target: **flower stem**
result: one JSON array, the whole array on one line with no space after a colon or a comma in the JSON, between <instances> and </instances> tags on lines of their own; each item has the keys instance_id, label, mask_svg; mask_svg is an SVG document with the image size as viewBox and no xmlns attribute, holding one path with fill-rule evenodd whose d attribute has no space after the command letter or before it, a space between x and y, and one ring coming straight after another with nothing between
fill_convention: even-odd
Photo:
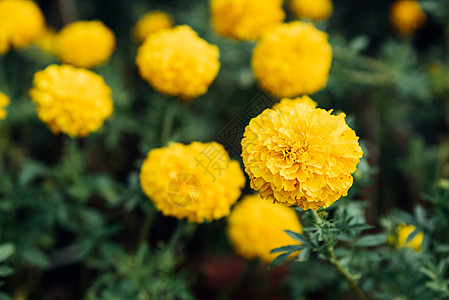
<instances>
[{"instance_id":1,"label":"flower stem","mask_svg":"<svg viewBox=\"0 0 449 300\"><path fill-rule=\"evenodd\" d=\"M366 300L368 299L363 293L349 273L349 272L342 267L339 261L334 252L334 248L332 244L330 242L327 248L327 257L328 259L337 269L344 277L353 291L357 296L360 300ZM321 227L322 227L323 223L323 221L319 215L318 216L317 212L312 210L312 214L316 223ZM327 242L327 237L324 237L324 242Z\"/></svg>"},{"instance_id":2,"label":"flower stem","mask_svg":"<svg viewBox=\"0 0 449 300\"><path fill-rule=\"evenodd\" d=\"M145 242L148 238L154 219L156 212L154 208L150 206L150 209L149 207L145 216L144 222L141 228L137 245L135 246L137 247L143 242Z\"/></svg>"},{"instance_id":3,"label":"flower stem","mask_svg":"<svg viewBox=\"0 0 449 300\"><path fill-rule=\"evenodd\" d=\"M176 108L177 103L167 103L168 106L165 114L162 131L161 140L161 144L162 146L166 146L166 145L169 141L173 126L174 121L176 116L177 106Z\"/></svg>"}]
</instances>

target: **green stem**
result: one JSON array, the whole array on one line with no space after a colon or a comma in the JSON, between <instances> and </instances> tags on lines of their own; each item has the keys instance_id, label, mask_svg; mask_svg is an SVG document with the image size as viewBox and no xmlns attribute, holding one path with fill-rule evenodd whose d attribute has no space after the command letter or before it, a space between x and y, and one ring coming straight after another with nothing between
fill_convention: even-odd
<instances>
[{"instance_id":1,"label":"green stem","mask_svg":"<svg viewBox=\"0 0 449 300\"><path fill-rule=\"evenodd\" d=\"M152 225L154 221L154 218L156 214L156 210L152 207L148 208L148 209L142 226L140 232L137 245L135 246L137 247L148 239L149 234L151 230Z\"/></svg>"},{"instance_id":2,"label":"green stem","mask_svg":"<svg viewBox=\"0 0 449 300\"><path fill-rule=\"evenodd\" d=\"M167 105L168 105L164 119L163 127L162 131L161 140L161 145L164 146L167 144L170 138L170 135L172 131L174 121L176 116L177 104L178 103L172 103L168 102Z\"/></svg>"},{"instance_id":3,"label":"green stem","mask_svg":"<svg viewBox=\"0 0 449 300\"><path fill-rule=\"evenodd\" d=\"M366 300L368 299L363 293L354 280L350 275L348 271L343 268L340 263L334 252L334 248L332 244L330 242L327 248L327 256L328 260L332 263L343 276L348 283L351 288L360 300ZM316 211L312 211L312 214L316 223L321 227L322 227L323 223L323 221L317 213ZM327 242L326 236L323 242Z\"/></svg>"},{"instance_id":4,"label":"green stem","mask_svg":"<svg viewBox=\"0 0 449 300\"><path fill-rule=\"evenodd\" d=\"M174 233L173 233L169 242L167 246L168 249L173 250L174 250L177 245L181 240L182 239L184 239L184 242L188 241L192 236L194 233L196 229L196 223L192 223L184 221L185 220L179 220L178 223Z\"/></svg>"}]
</instances>

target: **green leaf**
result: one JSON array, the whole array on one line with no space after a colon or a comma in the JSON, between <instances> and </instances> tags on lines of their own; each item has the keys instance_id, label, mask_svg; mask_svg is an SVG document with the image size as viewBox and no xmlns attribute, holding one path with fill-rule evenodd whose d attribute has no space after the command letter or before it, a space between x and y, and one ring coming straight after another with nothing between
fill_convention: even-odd
<instances>
[{"instance_id":1,"label":"green leaf","mask_svg":"<svg viewBox=\"0 0 449 300\"><path fill-rule=\"evenodd\" d=\"M303 235L299 233L294 232L289 230L285 230L285 234L286 232L289 236L303 244L308 245L310 245L310 243L307 238Z\"/></svg>"},{"instance_id":2,"label":"green leaf","mask_svg":"<svg viewBox=\"0 0 449 300\"><path fill-rule=\"evenodd\" d=\"M29 248L25 250L24 249L23 256L24 260L33 265L40 268L45 268L49 266L50 262L46 255L45 256L44 252L39 249L35 248Z\"/></svg>"},{"instance_id":3,"label":"green leaf","mask_svg":"<svg viewBox=\"0 0 449 300\"><path fill-rule=\"evenodd\" d=\"M385 243L387 239L386 235L382 233L383 234L379 234L367 235L362 237L354 244L358 247L371 247L380 245Z\"/></svg>"},{"instance_id":4,"label":"green leaf","mask_svg":"<svg viewBox=\"0 0 449 300\"><path fill-rule=\"evenodd\" d=\"M0 262L2 262L9 258L13 253L14 253L15 249L14 245L10 243L8 243L0 245Z\"/></svg>"},{"instance_id":5,"label":"green leaf","mask_svg":"<svg viewBox=\"0 0 449 300\"><path fill-rule=\"evenodd\" d=\"M290 246L285 246L273 249L272 249L270 253L274 253L287 252L292 253L303 249L306 247L303 245L288 245Z\"/></svg>"},{"instance_id":6,"label":"green leaf","mask_svg":"<svg viewBox=\"0 0 449 300\"><path fill-rule=\"evenodd\" d=\"M373 226L366 224L362 223L359 223L351 225L348 228L349 231L361 231L371 229L373 228Z\"/></svg>"},{"instance_id":7,"label":"green leaf","mask_svg":"<svg viewBox=\"0 0 449 300\"><path fill-rule=\"evenodd\" d=\"M269 267L270 269L278 265L281 265L285 263L290 255L290 253L283 253L278 256L271 262Z\"/></svg>"},{"instance_id":8,"label":"green leaf","mask_svg":"<svg viewBox=\"0 0 449 300\"><path fill-rule=\"evenodd\" d=\"M308 260L310 256L310 252L311 252L310 248L306 248L302 250L299 254L297 258L298 261L304 262Z\"/></svg>"},{"instance_id":9,"label":"green leaf","mask_svg":"<svg viewBox=\"0 0 449 300\"><path fill-rule=\"evenodd\" d=\"M409 243L420 231L417 229L415 229L412 233L411 232L407 238L406 243Z\"/></svg>"},{"instance_id":10,"label":"green leaf","mask_svg":"<svg viewBox=\"0 0 449 300\"><path fill-rule=\"evenodd\" d=\"M12 275L14 272L14 271L11 267L7 266L0 266L0 277L4 277Z\"/></svg>"}]
</instances>

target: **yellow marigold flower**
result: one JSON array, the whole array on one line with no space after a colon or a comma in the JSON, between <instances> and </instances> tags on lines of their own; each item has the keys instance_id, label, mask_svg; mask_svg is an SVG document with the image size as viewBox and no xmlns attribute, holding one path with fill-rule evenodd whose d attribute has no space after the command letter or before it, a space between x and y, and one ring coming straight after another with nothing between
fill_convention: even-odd
<instances>
[{"instance_id":1,"label":"yellow marigold flower","mask_svg":"<svg viewBox=\"0 0 449 300\"><path fill-rule=\"evenodd\" d=\"M299 243L287 235L283 230L290 230L298 233L302 232L302 227L294 210L281 204L274 204L261 199L259 194L245 196L234 208L227 220L228 224L227 229L227 234L237 253L249 259L259 259L269 264L279 254L270 254L270 250L281 247Z\"/></svg>"},{"instance_id":2,"label":"yellow marigold flower","mask_svg":"<svg viewBox=\"0 0 449 300\"><path fill-rule=\"evenodd\" d=\"M285 17L285 13L282 8L283 0L278 0L211 0L210 6L212 27L218 34L235 39L242 40L256 40L264 30L283 21Z\"/></svg>"},{"instance_id":3,"label":"yellow marigold flower","mask_svg":"<svg viewBox=\"0 0 449 300\"><path fill-rule=\"evenodd\" d=\"M317 21L323 20L329 18L332 13L332 9L333 9L331 0L292 0L290 4L291 9L294 14L299 18L303 19L307 19Z\"/></svg>"},{"instance_id":4,"label":"yellow marigold flower","mask_svg":"<svg viewBox=\"0 0 449 300\"><path fill-rule=\"evenodd\" d=\"M142 166L140 173L140 181L142 189L155 205L157 209L167 216L171 216L180 219L186 218L190 222L200 223L222 218L229 215L231 205L235 203L240 195L245 182L245 178L238 162L230 159L223 146L215 142L207 143L194 142L189 145L177 143L170 143L168 147L154 149L150 151Z\"/></svg>"},{"instance_id":5,"label":"yellow marigold flower","mask_svg":"<svg viewBox=\"0 0 449 300\"><path fill-rule=\"evenodd\" d=\"M42 33L45 29L45 19L40 9L33 1L21 0L2 0L0 3L0 54L4 54L12 47L19 48L27 46Z\"/></svg>"},{"instance_id":6,"label":"yellow marigold flower","mask_svg":"<svg viewBox=\"0 0 449 300\"><path fill-rule=\"evenodd\" d=\"M296 205L306 210L327 207L342 196L346 196L353 182L351 174L355 172L358 163L363 154L362 150L358 143L358 138L355 133L345 122L345 114L331 115L331 111L315 108L309 104L299 102L295 105L287 101L283 101L273 109L267 109L258 116L252 119L246 128L242 142L242 154L245 170L250 178L252 188L259 191L262 197L272 202L277 202L289 205Z\"/></svg>"},{"instance_id":7,"label":"yellow marigold flower","mask_svg":"<svg viewBox=\"0 0 449 300\"><path fill-rule=\"evenodd\" d=\"M274 105L273 108L275 110L279 108L288 107L286 106L293 107L296 105L296 104L301 103L309 105L313 108L316 108L318 104L318 103L313 100L308 96L301 96L303 97L298 97L294 99L285 98L281 99L280 103Z\"/></svg>"},{"instance_id":8,"label":"yellow marigold flower","mask_svg":"<svg viewBox=\"0 0 449 300\"><path fill-rule=\"evenodd\" d=\"M85 136L101 127L105 119L109 117L113 111L113 102L111 96L111 89L106 84L101 76L88 70L74 67L69 65L50 65L45 70L39 71L34 75L33 87L30 91L30 96L37 105L37 112L40 119L45 122L51 131L56 134L60 132L64 133L72 137L81 137Z\"/></svg>"},{"instance_id":9,"label":"yellow marigold flower","mask_svg":"<svg viewBox=\"0 0 449 300\"><path fill-rule=\"evenodd\" d=\"M54 51L57 57L64 63L86 68L91 68L101 64L107 61L113 52L115 45L115 37L113 32L100 21L79 21L68 25L61 30L57 35L54 42Z\"/></svg>"},{"instance_id":10,"label":"yellow marigold flower","mask_svg":"<svg viewBox=\"0 0 449 300\"><path fill-rule=\"evenodd\" d=\"M0 120L3 119L5 119L7 115L7 110L6 112L5 107L9 105L10 101L9 97L5 94L1 92L0 93Z\"/></svg>"},{"instance_id":11,"label":"yellow marigold flower","mask_svg":"<svg viewBox=\"0 0 449 300\"><path fill-rule=\"evenodd\" d=\"M133 29L133 35L137 42L141 43L145 40L147 36L162 29L168 29L173 27L174 23L172 18L167 13L160 11L153 11L144 15L139 19L137 23Z\"/></svg>"},{"instance_id":12,"label":"yellow marigold flower","mask_svg":"<svg viewBox=\"0 0 449 300\"><path fill-rule=\"evenodd\" d=\"M402 224L398 225L396 229L397 237L397 244L398 248L402 248L407 247L411 248L416 251L420 251L423 249L421 248L424 235L423 232L420 232L415 235L409 242L407 242L408 236L415 231L416 227L412 225L411 225Z\"/></svg>"},{"instance_id":13,"label":"yellow marigold flower","mask_svg":"<svg viewBox=\"0 0 449 300\"><path fill-rule=\"evenodd\" d=\"M426 16L422 10L418 2L414 0L398 0L391 5L390 18L393 26L396 31L401 35L409 35L415 32L419 28L423 25L426 20Z\"/></svg>"},{"instance_id":14,"label":"yellow marigold flower","mask_svg":"<svg viewBox=\"0 0 449 300\"><path fill-rule=\"evenodd\" d=\"M332 59L332 50L330 45L327 40L327 34L315 28L312 24L296 21L294 22L278 25L266 31L262 36L254 50L251 63L256 78L260 86L266 91L272 95L279 98L286 97L292 97L304 94L311 94L325 87L328 77Z\"/></svg>"},{"instance_id":15,"label":"yellow marigold flower","mask_svg":"<svg viewBox=\"0 0 449 300\"><path fill-rule=\"evenodd\" d=\"M161 30L149 36L139 48L136 58L136 63L139 70L140 74L153 88L162 93L173 96L179 96L186 99L197 97L207 92L209 86L217 75L220 66L219 57L219 50L217 46L209 44L198 36L188 25L183 25L168 29Z\"/></svg>"}]
</instances>

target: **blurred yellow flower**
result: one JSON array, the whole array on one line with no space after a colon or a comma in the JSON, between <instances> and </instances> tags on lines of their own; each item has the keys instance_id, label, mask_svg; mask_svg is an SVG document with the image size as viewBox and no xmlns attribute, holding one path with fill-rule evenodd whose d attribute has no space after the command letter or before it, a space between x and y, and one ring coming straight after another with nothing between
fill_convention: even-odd
<instances>
[{"instance_id":1,"label":"blurred yellow flower","mask_svg":"<svg viewBox=\"0 0 449 300\"><path fill-rule=\"evenodd\" d=\"M151 11L140 18L137 23L133 29L133 36L139 44L145 40L147 36L162 29L168 29L173 27L174 25L173 19L167 13L160 11Z\"/></svg>"},{"instance_id":2,"label":"blurred yellow flower","mask_svg":"<svg viewBox=\"0 0 449 300\"><path fill-rule=\"evenodd\" d=\"M281 109L287 107L287 106L292 107L294 107L296 104L301 103L309 105L313 108L316 108L318 104L308 96L301 96L303 97L298 97L293 99L285 98L281 99L280 103L274 105L273 108L275 110L279 108Z\"/></svg>"},{"instance_id":3,"label":"blurred yellow flower","mask_svg":"<svg viewBox=\"0 0 449 300\"><path fill-rule=\"evenodd\" d=\"M215 78L218 73L220 67L219 56L219 48L208 43L199 37L196 32L186 25L177 26L172 29L164 29L150 35L139 48L136 58L136 63L140 74L153 88L162 93L173 96L179 96L185 99L195 98L207 92L209 86Z\"/></svg>"},{"instance_id":4,"label":"blurred yellow flower","mask_svg":"<svg viewBox=\"0 0 449 300\"><path fill-rule=\"evenodd\" d=\"M101 64L107 61L113 52L115 45L115 37L113 32L100 21L78 21L64 27L56 36L54 42L54 51L57 57L64 63L73 65L78 67L91 68Z\"/></svg>"},{"instance_id":5,"label":"blurred yellow flower","mask_svg":"<svg viewBox=\"0 0 449 300\"><path fill-rule=\"evenodd\" d=\"M40 36L45 29L45 19L40 9L33 1L23 0L2 0L0 3L0 55L5 53L11 48L9 47L19 48L27 46Z\"/></svg>"},{"instance_id":6,"label":"blurred yellow flower","mask_svg":"<svg viewBox=\"0 0 449 300\"><path fill-rule=\"evenodd\" d=\"M290 4L291 9L294 14L299 18L303 19L307 19L315 21L318 21L326 19L330 17L332 13L332 9L333 9L331 0L292 0Z\"/></svg>"},{"instance_id":7,"label":"blurred yellow flower","mask_svg":"<svg viewBox=\"0 0 449 300\"><path fill-rule=\"evenodd\" d=\"M85 136L101 127L105 119L109 117L113 111L113 102L111 96L111 90L106 84L101 76L89 70L78 68L68 65L50 65L45 70L39 71L34 75L33 86L30 92L30 96L37 105L37 112L40 119L45 122L51 131L55 134L61 132L73 137L81 137Z\"/></svg>"},{"instance_id":8,"label":"blurred yellow flower","mask_svg":"<svg viewBox=\"0 0 449 300\"><path fill-rule=\"evenodd\" d=\"M400 35L410 35L413 33L424 24L426 20L426 16L422 10L419 3L414 0L397 0L392 4L390 12L390 18L394 28Z\"/></svg>"},{"instance_id":9,"label":"blurred yellow flower","mask_svg":"<svg viewBox=\"0 0 449 300\"><path fill-rule=\"evenodd\" d=\"M397 246L400 248L408 247L411 248L416 251L421 251L422 249L421 248L424 235L423 232L420 232L415 235L409 242L407 242L408 236L415 231L416 227L412 225L411 225L402 224L398 225L396 229L397 237Z\"/></svg>"},{"instance_id":10,"label":"blurred yellow flower","mask_svg":"<svg viewBox=\"0 0 449 300\"><path fill-rule=\"evenodd\" d=\"M231 205L235 203L239 197L245 182L245 178L238 162L230 159L223 146L215 142L207 143L194 142L189 145L177 143L170 143L168 147L154 149L150 151L142 166L140 173L140 182L142 189L155 205L157 209L167 216L171 216L180 219L186 218L190 222L200 223L222 218L229 215Z\"/></svg>"},{"instance_id":11,"label":"blurred yellow flower","mask_svg":"<svg viewBox=\"0 0 449 300\"><path fill-rule=\"evenodd\" d=\"M7 115L7 112L5 108L9 105L10 101L9 97L5 94L1 92L0 93L0 120L3 119L5 119Z\"/></svg>"},{"instance_id":12,"label":"blurred yellow flower","mask_svg":"<svg viewBox=\"0 0 449 300\"><path fill-rule=\"evenodd\" d=\"M346 196L348 189L352 186L353 180L352 176L363 153L355 133L345 122L345 114L331 115L331 111L315 108L311 105L299 100L295 106L289 101L283 101L273 109L267 109L258 116L252 119L246 128L242 142L242 156L246 171L250 178L252 188L259 191L262 198L270 201L299 206L303 209L317 209L321 207L327 207L342 196Z\"/></svg>"},{"instance_id":13,"label":"blurred yellow flower","mask_svg":"<svg viewBox=\"0 0 449 300\"><path fill-rule=\"evenodd\" d=\"M329 74L332 58L332 50L330 45L327 40L327 34L317 29L311 24L298 21L294 22L278 25L266 31L262 36L254 50L251 63L255 77L262 88L272 95L279 98L286 97L293 97L304 94L311 94L325 87Z\"/></svg>"},{"instance_id":14,"label":"blurred yellow flower","mask_svg":"<svg viewBox=\"0 0 449 300\"><path fill-rule=\"evenodd\" d=\"M234 208L227 220L228 224L227 229L227 234L237 253L249 259L259 259L264 262L269 263L280 254L270 254L270 250L281 247L299 243L287 235L283 230L290 230L298 233L302 232L302 227L294 210L281 204L274 204L261 199L259 194L245 196Z\"/></svg>"},{"instance_id":15,"label":"blurred yellow flower","mask_svg":"<svg viewBox=\"0 0 449 300\"><path fill-rule=\"evenodd\" d=\"M285 13L282 8L283 0L248 0L244 1L240 0L211 0L210 6L212 27L219 34L231 38L241 40L256 40L264 30L283 21L285 17Z\"/></svg>"}]
</instances>

